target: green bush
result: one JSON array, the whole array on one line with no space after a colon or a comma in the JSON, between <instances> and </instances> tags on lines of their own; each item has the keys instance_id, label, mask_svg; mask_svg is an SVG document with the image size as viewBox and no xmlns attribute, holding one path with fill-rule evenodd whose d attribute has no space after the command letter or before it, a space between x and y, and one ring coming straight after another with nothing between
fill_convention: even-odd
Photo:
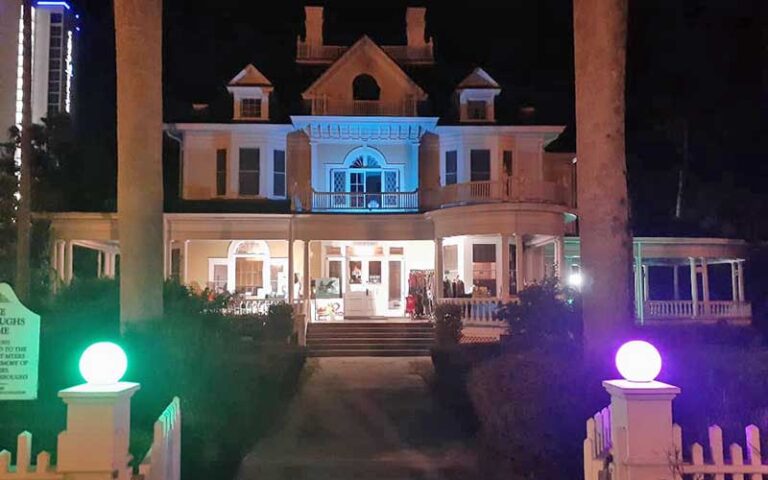
<instances>
[{"instance_id":1,"label":"green bush","mask_svg":"<svg viewBox=\"0 0 768 480\"><path fill-rule=\"evenodd\" d=\"M541 283L529 286L520 292L518 301L505 305L500 312L500 316L507 322L509 335L524 345L534 343L548 342L561 343L579 343L581 339L581 306L580 297L572 290L565 290L560 287L556 278L550 278Z\"/></svg>"},{"instance_id":2,"label":"green bush","mask_svg":"<svg viewBox=\"0 0 768 480\"><path fill-rule=\"evenodd\" d=\"M435 339L437 344L441 346L457 345L462 337L463 324L462 323L461 307L459 305L445 304L439 304L436 308L434 313L435 333Z\"/></svg>"},{"instance_id":3,"label":"green bush","mask_svg":"<svg viewBox=\"0 0 768 480\"><path fill-rule=\"evenodd\" d=\"M293 332L293 309L291 305L284 303L274 304L270 305L267 316L266 329L266 336L268 340L279 342L285 342L289 339Z\"/></svg>"}]
</instances>

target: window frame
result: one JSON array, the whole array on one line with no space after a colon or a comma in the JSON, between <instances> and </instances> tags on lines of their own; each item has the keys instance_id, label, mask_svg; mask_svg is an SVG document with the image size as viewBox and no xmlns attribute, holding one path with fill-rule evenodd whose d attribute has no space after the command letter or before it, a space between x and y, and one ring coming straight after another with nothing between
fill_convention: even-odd
<instances>
[{"instance_id":1,"label":"window frame","mask_svg":"<svg viewBox=\"0 0 768 480\"><path fill-rule=\"evenodd\" d=\"M227 149L216 149L216 196L227 196L227 156L228 154ZM222 160L223 162L223 169L222 166Z\"/></svg>"},{"instance_id":2,"label":"window frame","mask_svg":"<svg viewBox=\"0 0 768 480\"><path fill-rule=\"evenodd\" d=\"M444 179L444 184L449 185L458 184L458 150L450 150L445 152ZM449 169L449 160L451 160L453 164L453 170L452 173Z\"/></svg>"},{"instance_id":3,"label":"window frame","mask_svg":"<svg viewBox=\"0 0 768 480\"><path fill-rule=\"evenodd\" d=\"M261 162L260 147L240 147L239 152L238 187L238 194L242 196L249 196L253 197L261 195L261 187L260 183L261 171ZM256 169L243 169L243 151L256 151ZM255 193L251 191L245 192L243 186L245 185L249 185L249 183L244 181L244 174L248 176L255 176L255 182L253 182Z\"/></svg>"}]
</instances>

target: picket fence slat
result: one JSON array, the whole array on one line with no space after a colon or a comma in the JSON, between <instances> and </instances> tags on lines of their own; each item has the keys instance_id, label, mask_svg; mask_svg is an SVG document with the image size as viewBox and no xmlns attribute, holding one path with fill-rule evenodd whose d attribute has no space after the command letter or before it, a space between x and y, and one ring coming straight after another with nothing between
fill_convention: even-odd
<instances>
[{"instance_id":1,"label":"picket fence slat","mask_svg":"<svg viewBox=\"0 0 768 480\"><path fill-rule=\"evenodd\" d=\"M7 473L11 464L11 453L7 450L2 450L0 453L0 474Z\"/></svg>"},{"instance_id":2,"label":"picket fence slat","mask_svg":"<svg viewBox=\"0 0 768 480\"><path fill-rule=\"evenodd\" d=\"M743 451L741 446L735 443L730 445L730 451L731 463L736 467L743 467ZM744 476L741 472L733 475L732 480L744 480Z\"/></svg>"}]
</instances>

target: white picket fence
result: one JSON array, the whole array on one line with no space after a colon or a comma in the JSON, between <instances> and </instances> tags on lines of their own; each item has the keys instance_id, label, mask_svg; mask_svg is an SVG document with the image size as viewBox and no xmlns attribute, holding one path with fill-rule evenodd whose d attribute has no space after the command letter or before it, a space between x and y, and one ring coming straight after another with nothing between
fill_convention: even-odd
<instances>
[{"instance_id":1,"label":"white picket fence","mask_svg":"<svg viewBox=\"0 0 768 480\"><path fill-rule=\"evenodd\" d=\"M443 298L438 300L439 303L445 304L458 305L461 310L462 319L465 325L474 326L493 326L502 327L506 326L505 321L499 316L499 311L503 304L502 299L489 297L490 298Z\"/></svg>"},{"instance_id":2,"label":"white picket fence","mask_svg":"<svg viewBox=\"0 0 768 480\"><path fill-rule=\"evenodd\" d=\"M39 453L36 458L36 465L31 465L32 453L32 434L28 432L23 432L17 436L17 452L15 466L12 462L12 456L10 452L6 450L0 451L0 480L19 480L23 479L46 480L59 480L64 478L63 475L56 473L55 469L50 464L50 454L44 451Z\"/></svg>"},{"instance_id":3,"label":"white picket fence","mask_svg":"<svg viewBox=\"0 0 768 480\"><path fill-rule=\"evenodd\" d=\"M669 478L675 480L725 480L726 478L734 480L762 480L764 475L768 475L768 464L763 463L761 454L760 431L754 424L745 428L745 446L733 442L725 453L722 430L717 424L708 428L708 453L701 443L692 443L686 456L683 446L681 426L674 424L672 430L672 448L666 453L668 461ZM586 421L587 436L584 442L584 458L585 480L600 480L617 477L613 475L614 440L611 435L611 417L609 408L605 408Z\"/></svg>"},{"instance_id":4,"label":"white picket fence","mask_svg":"<svg viewBox=\"0 0 768 480\"><path fill-rule=\"evenodd\" d=\"M175 397L154 424L154 435L152 444L139 467L139 474L137 480L180 480L181 430L181 411L179 398Z\"/></svg>"}]
</instances>

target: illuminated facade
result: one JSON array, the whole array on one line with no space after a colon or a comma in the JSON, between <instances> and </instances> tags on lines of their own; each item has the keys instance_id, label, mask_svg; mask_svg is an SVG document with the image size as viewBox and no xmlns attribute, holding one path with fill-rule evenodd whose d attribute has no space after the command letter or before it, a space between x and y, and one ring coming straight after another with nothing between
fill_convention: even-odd
<instances>
[{"instance_id":1,"label":"illuminated facade","mask_svg":"<svg viewBox=\"0 0 768 480\"><path fill-rule=\"evenodd\" d=\"M75 77L74 64L78 34L78 16L67 1L45 1L34 2L32 20L32 47L33 53L32 70L32 123L40 123L42 119L52 113L72 111L73 82ZM0 0L0 44L5 45L0 54L0 63L15 68L3 68L0 72L0 128L4 132L13 125L20 125L23 96L22 88L23 72L23 56L22 9L20 0Z\"/></svg>"},{"instance_id":2,"label":"illuminated facade","mask_svg":"<svg viewBox=\"0 0 768 480\"><path fill-rule=\"evenodd\" d=\"M282 120L276 112L280 89L254 65L248 65L226 85L232 100L232 116L225 121L180 122L166 125L167 135L180 143L181 208L165 215L166 275L191 286L242 294L244 307L282 300L297 302L310 310L314 321L348 318L403 318L415 300L426 312L440 302L459 303L469 322L490 323L497 304L514 299L521 287L555 276L589 287L579 271L575 153L550 153L546 147L565 130L561 125L512 125L497 117L496 101L503 88L485 69L476 68L455 84L447 115L430 115L430 90L406 72L434 68L433 42L425 36L425 8L406 9L406 45L381 46L365 35L349 47L323 43L323 7L306 7L306 34L297 41L297 68L322 69L301 93L302 106ZM683 319L748 321L749 313L743 294L744 244L711 240L636 239L638 314L639 321ZM53 264L63 282L73 278L73 247L97 249L99 275L114 276L120 244L114 214L53 214ZM717 300L709 297L708 269L730 264L734 297L714 308ZM663 306L653 297L651 279L666 266L675 279L675 294ZM680 271L693 265L692 286Z\"/></svg>"}]
</instances>

